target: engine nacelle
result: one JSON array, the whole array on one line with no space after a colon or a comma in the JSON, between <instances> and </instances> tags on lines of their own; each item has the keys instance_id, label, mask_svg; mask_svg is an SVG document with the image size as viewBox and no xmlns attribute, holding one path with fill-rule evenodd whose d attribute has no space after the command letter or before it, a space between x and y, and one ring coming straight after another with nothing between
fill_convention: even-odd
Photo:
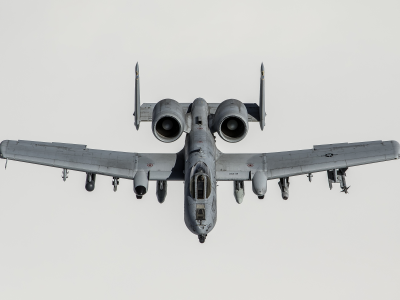
<instances>
[{"instance_id":1,"label":"engine nacelle","mask_svg":"<svg viewBox=\"0 0 400 300\"><path fill-rule=\"evenodd\" d=\"M178 102L172 99L165 99L158 102L155 106L153 110L152 121L152 127L153 133L158 140L169 143L174 141L178 139L184 131L186 122L185 121L185 115L183 112L182 108Z\"/></svg>"},{"instance_id":2,"label":"engine nacelle","mask_svg":"<svg viewBox=\"0 0 400 300\"><path fill-rule=\"evenodd\" d=\"M95 187L96 174L92 173L87 173L85 188L88 192L94 191Z\"/></svg>"},{"instance_id":3,"label":"engine nacelle","mask_svg":"<svg viewBox=\"0 0 400 300\"><path fill-rule=\"evenodd\" d=\"M257 195L259 199L263 199L265 194L267 190L267 177L264 171L257 171L254 176L252 180L252 186L253 192Z\"/></svg>"},{"instance_id":4,"label":"engine nacelle","mask_svg":"<svg viewBox=\"0 0 400 300\"><path fill-rule=\"evenodd\" d=\"M147 193L148 187L148 179L147 172L142 171L138 171L135 176L134 179L134 190L137 199L141 199L143 195L144 195Z\"/></svg>"},{"instance_id":5,"label":"engine nacelle","mask_svg":"<svg viewBox=\"0 0 400 300\"><path fill-rule=\"evenodd\" d=\"M233 143L238 142L243 139L246 135L248 130L248 114L245 105L241 102L235 99L229 99L222 102L218 107L215 113L214 118L212 124L212 131L218 133L223 140Z\"/></svg>"}]
</instances>

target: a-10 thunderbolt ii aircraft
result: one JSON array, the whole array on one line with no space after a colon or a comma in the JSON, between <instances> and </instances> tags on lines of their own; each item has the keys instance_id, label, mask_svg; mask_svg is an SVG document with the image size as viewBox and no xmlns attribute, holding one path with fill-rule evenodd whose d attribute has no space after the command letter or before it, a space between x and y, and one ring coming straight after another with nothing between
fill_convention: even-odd
<instances>
[{"instance_id":1,"label":"a-10 thunderbolt ii aircraft","mask_svg":"<svg viewBox=\"0 0 400 300\"><path fill-rule=\"evenodd\" d=\"M175 141L185 132L185 148L177 153L130 153L89 149L84 145L57 143L49 143L19 140L20 141L4 140L0 146L0 158L13 160L61 168L63 180L67 179L68 169L87 173L85 189L93 192L97 174L113 177L112 183L116 192L120 178L133 180L133 188L139 200L147 193L149 181L156 181L156 194L159 202L163 203L167 194L167 181L184 181L184 218L187 228L198 237L200 242L204 243L206 237L216 225L217 216L216 181L232 181L234 196L237 202L242 203L244 195L244 181L252 181L252 191L262 200L267 190L267 180L277 179L284 201L289 198L289 177L306 174L311 182L312 173L326 171L330 188L333 183L340 183L343 192L347 193L348 187L345 180L347 168L354 166L391 160L399 159L399 143L395 141L380 141L319 145L307 150L271 153L223 154L216 147L214 134L218 133L225 142L235 143L241 141L246 135L249 127L247 122L259 122L262 130L265 125L264 92L264 68L261 64L260 92L259 105L243 103L234 99L229 99L219 103L207 103L203 98L197 98L191 103L179 103L172 99L165 99L155 103L140 104L139 69L136 64L135 97L135 125L138 130L141 121L152 122L152 130L155 137L166 144Z\"/></svg>"}]
</instances>

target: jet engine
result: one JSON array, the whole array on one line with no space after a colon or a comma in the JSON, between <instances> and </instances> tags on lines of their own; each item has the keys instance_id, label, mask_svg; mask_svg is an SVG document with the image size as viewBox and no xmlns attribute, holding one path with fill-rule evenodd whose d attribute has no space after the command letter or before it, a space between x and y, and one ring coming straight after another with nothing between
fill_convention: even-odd
<instances>
[{"instance_id":1,"label":"jet engine","mask_svg":"<svg viewBox=\"0 0 400 300\"><path fill-rule=\"evenodd\" d=\"M153 110L152 121L152 127L153 133L158 140L168 143L176 140L180 137L183 132L185 128L185 115L181 107L178 102L172 99L165 99L158 102L155 106Z\"/></svg>"},{"instance_id":2,"label":"jet engine","mask_svg":"<svg viewBox=\"0 0 400 300\"><path fill-rule=\"evenodd\" d=\"M247 110L244 104L237 100L233 99L229 99L222 102L218 107L215 113L214 118L212 124L212 131L217 132L223 140L233 143L238 142L243 139L246 135L248 130L248 115Z\"/></svg>"}]
</instances>

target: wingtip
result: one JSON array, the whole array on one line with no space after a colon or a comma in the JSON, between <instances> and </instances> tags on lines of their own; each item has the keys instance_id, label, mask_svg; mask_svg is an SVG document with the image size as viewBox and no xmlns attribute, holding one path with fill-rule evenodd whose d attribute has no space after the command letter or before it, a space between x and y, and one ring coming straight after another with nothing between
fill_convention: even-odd
<instances>
[{"instance_id":1,"label":"wingtip","mask_svg":"<svg viewBox=\"0 0 400 300\"><path fill-rule=\"evenodd\" d=\"M136 65L135 69L137 70L135 71L139 71L139 65L137 61Z\"/></svg>"},{"instance_id":2,"label":"wingtip","mask_svg":"<svg viewBox=\"0 0 400 300\"><path fill-rule=\"evenodd\" d=\"M4 158L6 151L8 143L8 140L5 140L1 142L0 145L0 158Z\"/></svg>"},{"instance_id":3,"label":"wingtip","mask_svg":"<svg viewBox=\"0 0 400 300\"><path fill-rule=\"evenodd\" d=\"M262 61L261 66L261 71L264 71L264 66Z\"/></svg>"},{"instance_id":4,"label":"wingtip","mask_svg":"<svg viewBox=\"0 0 400 300\"><path fill-rule=\"evenodd\" d=\"M396 158L400 158L400 146L399 142L395 141L397 140L392 140L392 143L394 147L395 155L398 157Z\"/></svg>"}]
</instances>

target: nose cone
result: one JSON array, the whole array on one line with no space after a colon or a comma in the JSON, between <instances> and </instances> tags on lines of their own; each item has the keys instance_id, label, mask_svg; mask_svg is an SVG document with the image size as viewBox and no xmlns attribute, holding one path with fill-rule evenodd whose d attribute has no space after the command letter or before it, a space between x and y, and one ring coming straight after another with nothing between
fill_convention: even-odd
<instances>
[{"instance_id":1,"label":"nose cone","mask_svg":"<svg viewBox=\"0 0 400 300\"><path fill-rule=\"evenodd\" d=\"M173 126L173 124L171 120L167 119L163 121L162 125L163 129L167 130L171 130Z\"/></svg>"},{"instance_id":2,"label":"nose cone","mask_svg":"<svg viewBox=\"0 0 400 300\"><path fill-rule=\"evenodd\" d=\"M238 126L238 122L236 120L232 119L233 120L229 120L227 123L227 128L230 130L236 130Z\"/></svg>"}]
</instances>

